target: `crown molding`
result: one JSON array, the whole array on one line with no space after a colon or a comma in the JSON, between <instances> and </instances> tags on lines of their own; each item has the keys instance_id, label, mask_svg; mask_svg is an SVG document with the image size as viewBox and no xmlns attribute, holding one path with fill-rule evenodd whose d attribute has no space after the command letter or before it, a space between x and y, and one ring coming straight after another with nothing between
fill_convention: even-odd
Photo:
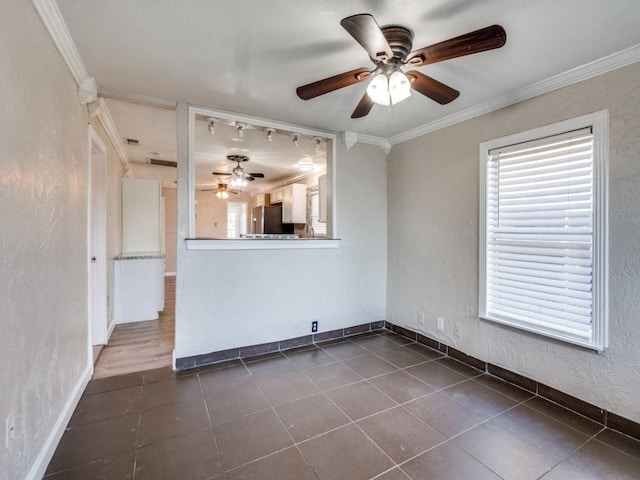
<instances>
[{"instance_id":1,"label":"crown molding","mask_svg":"<svg viewBox=\"0 0 640 480\"><path fill-rule=\"evenodd\" d=\"M120 134L111 115L107 105L103 98L99 98L97 101L93 102L89 105L89 112L91 117L97 117L104 129L107 135L118 155L122 164L127 172L130 168L130 164L124 143Z\"/></svg>"},{"instance_id":2,"label":"crown molding","mask_svg":"<svg viewBox=\"0 0 640 480\"><path fill-rule=\"evenodd\" d=\"M600 75L640 61L640 44L634 46L546 79L521 88L468 109L442 118L388 138L388 143L392 146L445 128L500 109L523 101Z\"/></svg>"},{"instance_id":3,"label":"crown molding","mask_svg":"<svg viewBox=\"0 0 640 480\"><path fill-rule=\"evenodd\" d=\"M88 72L79 54L65 23L55 0L32 0L33 5L58 50L67 64L78 86L82 85L88 76Z\"/></svg>"},{"instance_id":4,"label":"crown molding","mask_svg":"<svg viewBox=\"0 0 640 480\"><path fill-rule=\"evenodd\" d=\"M349 150L357 143L369 144L377 146L384 150L386 156L391 149L391 145L385 138L368 135L350 131L344 131L340 133L340 137L347 150Z\"/></svg>"}]
</instances>

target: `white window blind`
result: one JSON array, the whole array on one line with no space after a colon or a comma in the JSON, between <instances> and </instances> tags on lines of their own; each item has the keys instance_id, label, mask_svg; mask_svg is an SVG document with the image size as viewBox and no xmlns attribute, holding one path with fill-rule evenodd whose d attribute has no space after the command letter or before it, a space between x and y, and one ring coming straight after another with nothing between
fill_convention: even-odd
<instances>
[{"instance_id":1,"label":"white window blind","mask_svg":"<svg viewBox=\"0 0 640 480\"><path fill-rule=\"evenodd\" d=\"M594 136L590 127L525 142L488 150L484 190L484 246L481 285L481 317L585 346L603 349L606 336L594 334L594 326L599 319L594 305L602 303L595 290L594 269L596 230L594 226L595 209L594 154Z\"/></svg>"}]
</instances>

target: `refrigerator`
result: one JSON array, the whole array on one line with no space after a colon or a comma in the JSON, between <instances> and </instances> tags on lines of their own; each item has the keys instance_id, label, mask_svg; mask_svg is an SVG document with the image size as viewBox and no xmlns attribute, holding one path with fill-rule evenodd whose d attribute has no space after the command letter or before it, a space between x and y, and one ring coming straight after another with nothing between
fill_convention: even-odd
<instances>
[{"instance_id":1,"label":"refrigerator","mask_svg":"<svg viewBox=\"0 0 640 480\"><path fill-rule=\"evenodd\" d=\"M294 233L294 224L282 224L282 205L273 205L271 206L261 206L253 208L252 217L252 234L277 234Z\"/></svg>"}]
</instances>

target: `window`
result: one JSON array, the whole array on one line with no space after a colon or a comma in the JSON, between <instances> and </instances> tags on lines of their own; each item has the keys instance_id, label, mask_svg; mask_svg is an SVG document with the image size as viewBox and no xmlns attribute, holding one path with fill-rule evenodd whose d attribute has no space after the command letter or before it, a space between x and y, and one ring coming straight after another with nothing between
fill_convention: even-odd
<instances>
[{"instance_id":1,"label":"window","mask_svg":"<svg viewBox=\"0 0 640 480\"><path fill-rule=\"evenodd\" d=\"M239 238L241 234L247 234L247 204L243 203L237 203L227 202L227 232L228 238Z\"/></svg>"},{"instance_id":2,"label":"window","mask_svg":"<svg viewBox=\"0 0 640 480\"><path fill-rule=\"evenodd\" d=\"M480 314L482 318L602 351L607 345L607 286L606 190L607 118L606 112L599 113L481 144L481 177Z\"/></svg>"}]
</instances>

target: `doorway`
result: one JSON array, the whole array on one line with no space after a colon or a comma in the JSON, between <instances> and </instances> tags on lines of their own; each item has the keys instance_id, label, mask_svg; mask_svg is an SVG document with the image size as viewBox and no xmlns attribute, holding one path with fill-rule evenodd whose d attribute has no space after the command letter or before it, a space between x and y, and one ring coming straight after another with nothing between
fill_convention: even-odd
<instances>
[{"instance_id":1,"label":"doorway","mask_svg":"<svg viewBox=\"0 0 640 480\"><path fill-rule=\"evenodd\" d=\"M238 238L242 235L247 233L247 204L243 203L227 202L227 238Z\"/></svg>"},{"instance_id":2,"label":"doorway","mask_svg":"<svg viewBox=\"0 0 640 480\"><path fill-rule=\"evenodd\" d=\"M93 347L106 344L108 337L107 304L107 252L106 243L107 239L106 224L106 158L107 150L105 144L90 124L89 128L88 151L88 161L89 177L88 234L89 270L88 275L89 283L88 287L89 345L91 355L95 356Z\"/></svg>"}]
</instances>

